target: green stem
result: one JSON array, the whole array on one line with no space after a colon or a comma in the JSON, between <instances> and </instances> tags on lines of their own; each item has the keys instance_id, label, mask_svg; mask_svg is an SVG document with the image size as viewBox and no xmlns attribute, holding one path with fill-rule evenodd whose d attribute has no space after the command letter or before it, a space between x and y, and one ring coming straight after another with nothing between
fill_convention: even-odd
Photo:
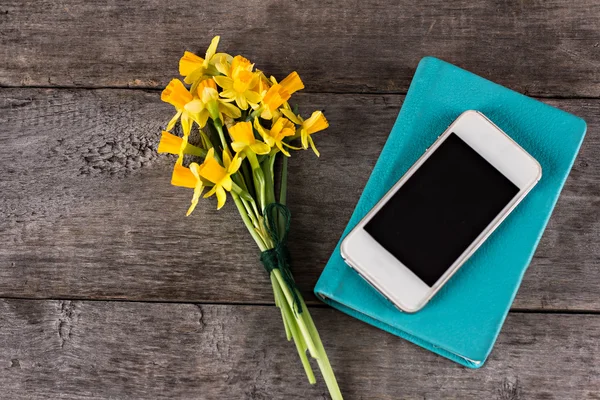
<instances>
[{"instance_id":1,"label":"green stem","mask_svg":"<svg viewBox=\"0 0 600 400\"><path fill-rule=\"evenodd\" d=\"M214 125L217 130L223 149L224 150L228 149L228 147L227 142L225 138L221 121L217 119L213 121Z\"/></svg>"},{"instance_id":2,"label":"green stem","mask_svg":"<svg viewBox=\"0 0 600 400\"><path fill-rule=\"evenodd\" d=\"M251 195L245 190L238 185L235 181L232 184L232 191L234 192L242 198L248 201L252 201L253 199Z\"/></svg>"},{"instance_id":3,"label":"green stem","mask_svg":"<svg viewBox=\"0 0 600 400\"><path fill-rule=\"evenodd\" d=\"M241 171L239 171L232 175L232 180L237 184L244 190L249 193L251 193L250 192L247 185L246 184L243 174L242 175Z\"/></svg>"},{"instance_id":4,"label":"green stem","mask_svg":"<svg viewBox=\"0 0 600 400\"><path fill-rule=\"evenodd\" d=\"M299 293L301 301L302 313L298 314L292 311L292 316L301 336L302 336L305 343L311 356L316 359L325 382L331 396L333 400L342 400L343 398L333 371L315 325L303 299ZM271 272L276 278L283 293L288 307L293 308L293 299L289 288L283 280L281 273L279 269L275 269ZM292 335L294 335L294 325L291 325Z\"/></svg>"},{"instance_id":5,"label":"green stem","mask_svg":"<svg viewBox=\"0 0 600 400\"><path fill-rule=\"evenodd\" d=\"M287 196L287 167L288 157L283 156L282 164L281 177L280 187L279 202L284 205L286 204ZM279 214L277 214L278 218L277 220L277 224L280 234L285 231L285 222L283 218L279 218L282 216Z\"/></svg>"},{"instance_id":6,"label":"green stem","mask_svg":"<svg viewBox=\"0 0 600 400\"><path fill-rule=\"evenodd\" d=\"M258 210L254 199L250 193L245 188L245 184L243 180L240 175L236 173L232 177L234 182L232 186L233 192L237 194L241 199L246 209L249 216L256 227L260 226L257 219L260 215ZM244 187L242 187L236 183L238 182Z\"/></svg>"},{"instance_id":7,"label":"green stem","mask_svg":"<svg viewBox=\"0 0 600 400\"><path fill-rule=\"evenodd\" d=\"M253 182L253 181L251 173L249 166L249 162L247 162L243 161L242 164L241 168L241 172L244 182L247 182L247 188L250 194L257 200L258 200L254 186L249 183Z\"/></svg>"},{"instance_id":8,"label":"green stem","mask_svg":"<svg viewBox=\"0 0 600 400\"><path fill-rule=\"evenodd\" d=\"M205 131L201 129L199 132L201 137L202 146L207 150L213 147L213 146L208 136Z\"/></svg>"},{"instance_id":9,"label":"green stem","mask_svg":"<svg viewBox=\"0 0 600 400\"><path fill-rule=\"evenodd\" d=\"M251 220L251 223L252 221L254 227L257 228L259 227L259 222L256 216L254 211L248 201L247 201L242 198L241 197L241 201L244 206L245 209L247 214Z\"/></svg>"},{"instance_id":10,"label":"green stem","mask_svg":"<svg viewBox=\"0 0 600 400\"><path fill-rule=\"evenodd\" d=\"M307 327L305 323L300 314L299 315L294 312L295 319L298 323L301 332L305 339L308 349L310 353L313 358L317 358L318 356L317 348L315 346L310 335ZM294 300L291 291L292 289L288 287L279 269L274 269L272 272L276 277L288 303L291 307L293 311Z\"/></svg>"},{"instance_id":11,"label":"green stem","mask_svg":"<svg viewBox=\"0 0 600 400\"><path fill-rule=\"evenodd\" d=\"M249 115L246 119L246 121L252 121L258 116L262 113L263 109L263 107L262 106L255 110L251 113Z\"/></svg>"},{"instance_id":12,"label":"green stem","mask_svg":"<svg viewBox=\"0 0 600 400\"><path fill-rule=\"evenodd\" d=\"M273 289L276 294L276 299L278 298L279 305L286 330L286 333L288 341L293 338L301 361L310 384L315 384L316 380L306 353L307 349L306 341L304 339L298 328L297 320L283 294L276 277L271 272L271 278Z\"/></svg>"},{"instance_id":13,"label":"green stem","mask_svg":"<svg viewBox=\"0 0 600 400\"><path fill-rule=\"evenodd\" d=\"M249 201L252 207L253 211L257 218L259 218L261 215L258 209L255 201L253 200L255 199L250 199Z\"/></svg>"},{"instance_id":14,"label":"green stem","mask_svg":"<svg viewBox=\"0 0 600 400\"><path fill-rule=\"evenodd\" d=\"M248 215L242 202L238 195L232 192L231 194L240 215L249 232L255 241L261 252L262 252L268 249L264 242L262 238L254 228L251 220Z\"/></svg>"},{"instance_id":15,"label":"green stem","mask_svg":"<svg viewBox=\"0 0 600 400\"><path fill-rule=\"evenodd\" d=\"M275 198L273 176L271 172L273 167L273 161L276 154L274 154L267 159L263 161L262 167L262 171L265 178L266 204L272 203L276 201Z\"/></svg>"},{"instance_id":16,"label":"green stem","mask_svg":"<svg viewBox=\"0 0 600 400\"><path fill-rule=\"evenodd\" d=\"M333 400L342 399L342 395L340 390L332 368L323 345L313 320L301 296L302 307L306 311L302 313L302 317L308 326L311 336L317 348L319 355L317 362L327 386Z\"/></svg>"},{"instance_id":17,"label":"green stem","mask_svg":"<svg viewBox=\"0 0 600 400\"><path fill-rule=\"evenodd\" d=\"M284 156L282 162L281 179L280 186L280 190L279 203L283 204L284 205L286 204L287 196L287 181L288 173L287 175L288 169L288 157Z\"/></svg>"},{"instance_id":18,"label":"green stem","mask_svg":"<svg viewBox=\"0 0 600 400\"><path fill-rule=\"evenodd\" d=\"M268 187L265 182L265 177L257 158L255 153L248 149L245 153L250 164L252 168L252 172L255 189L255 191L258 195L258 199L260 210L264 210L265 206L268 204L266 198L266 190Z\"/></svg>"},{"instance_id":19,"label":"green stem","mask_svg":"<svg viewBox=\"0 0 600 400\"><path fill-rule=\"evenodd\" d=\"M284 312L282 298L281 300L282 295L275 277L270 273L270 278L272 285L275 303L275 305L279 308L281 312L287 339L289 342L293 336L289 327L288 320Z\"/></svg>"}]
</instances>

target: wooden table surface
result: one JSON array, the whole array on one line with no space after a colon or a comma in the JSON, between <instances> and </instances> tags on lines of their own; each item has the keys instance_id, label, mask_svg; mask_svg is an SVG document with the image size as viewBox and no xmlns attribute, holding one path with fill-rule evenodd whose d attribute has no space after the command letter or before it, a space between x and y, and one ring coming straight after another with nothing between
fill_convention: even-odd
<instances>
[{"instance_id":1,"label":"wooden table surface","mask_svg":"<svg viewBox=\"0 0 600 400\"><path fill-rule=\"evenodd\" d=\"M302 111L323 107L332 126L317 137L322 155L319 160L307 151L290 160L289 204L293 214L291 245L295 276L310 306L346 399L600 399L600 3L595 0L576 1L560 0L507 2L488 0L430 1L316 0L290 2L281 0L193 1L39 1L3 0L0 9L0 399L327 399L325 384L308 385L293 345L286 341L267 277L259 264L257 251L231 203L218 213L213 202L202 202L191 218L184 217L191 192L168 185L173 158L155 153L160 131L174 111L160 100L160 91L177 72L177 62L185 49L202 54L213 36L220 33L222 51L243 54L277 77L297 69L307 86L297 97ZM513 89L585 118L589 132L494 350L482 370L470 370L320 304L311 292L351 213L398 112L419 59L427 55L439 57Z\"/></svg>"}]
</instances>

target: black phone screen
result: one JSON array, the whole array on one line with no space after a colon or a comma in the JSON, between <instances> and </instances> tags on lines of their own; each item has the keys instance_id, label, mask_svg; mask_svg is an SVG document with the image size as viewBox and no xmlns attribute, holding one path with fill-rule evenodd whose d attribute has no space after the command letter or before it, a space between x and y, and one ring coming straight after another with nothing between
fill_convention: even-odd
<instances>
[{"instance_id":1,"label":"black phone screen","mask_svg":"<svg viewBox=\"0 0 600 400\"><path fill-rule=\"evenodd\" d=\"M455 134L452 132L365 226L365 230L384 248L431 287L494 219L519 191L518 187Z\"/></svg>"}]
</instances>

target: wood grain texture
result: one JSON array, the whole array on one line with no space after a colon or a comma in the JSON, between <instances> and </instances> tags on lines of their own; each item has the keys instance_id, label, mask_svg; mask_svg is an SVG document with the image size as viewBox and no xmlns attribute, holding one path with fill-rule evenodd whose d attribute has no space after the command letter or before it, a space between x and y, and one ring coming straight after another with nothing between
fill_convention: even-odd
<instances>
[{"instance_id":1,"label":"wood grain texture","mask_svg":"<svg viewBox=\"0 0 600 400\"><path fill-rule=\"evenodd\" d=\"M0 375L1 397L12 400L61 399L326 399L326 388L320 379L315 387L308 385L293 345L285 340L278 310L274 307L111 302L2 300L0 304ZM600 392L600 315L510 314L487 365L477 371L468 369L333 310L319 308L312 311L346 399L488 399L493 400L550 399L597 399Z\"/></svg>"},{"instance_id":2,"label":"wood grain texture","mask_svg":"<svg viewBox=\"0 0 600 400\"><path fill-rule=\"evenodd\" d=\"M269 282L258 261L258 252L230 202L218 213L213 199L203 200L191 218L184 215L191 197L190 190L169 186L173 157L155 154L161 125L171 117L171 107L160 102L157 91L100 90L0 89L0 243L0 297L116 299L234 303L273 303ZM352 211L394 121L403 97L398 95L297 94L303 111L324 108L332 127L315 138L323 156L318 160L311 152L296 153L290 162L289 204L293 215L290 241L295 275L302 291L312 303L316 302L311 292ZM597 134L600 123L600 100L551 100L551 104L586 118L590 130L514 306L520 309L600 310L598 295L600 276L600 212L600 139Z\"/></svg>"},{"instance_id":3,"label":"wood grain texture","mask_svg":"<svg viewBox=\"0 0 600 400\"><path fill-rule=\"evenodd\" d=\"M82 0L23 2L19 0L5 0L0 7L0 53L2 58L0 85L13 86L157 87L165 85L177 72L177 61L185 49L203 54L213 35L222 34L222 50L243 54L258 62L257 66L280 77L295 69L305 78L311 92L349 92L405 93L419 59L426 55L437 56L523 93L545 96L600 96L600 3L593 0L571 2L562 0L503 2L495 0L425 1L350 1L314 0L298 2L279 0L244 0L209 2L184 1L168 2L137 0L120 3L106 0L90 2Z\"/></svg>"}]
</instances>

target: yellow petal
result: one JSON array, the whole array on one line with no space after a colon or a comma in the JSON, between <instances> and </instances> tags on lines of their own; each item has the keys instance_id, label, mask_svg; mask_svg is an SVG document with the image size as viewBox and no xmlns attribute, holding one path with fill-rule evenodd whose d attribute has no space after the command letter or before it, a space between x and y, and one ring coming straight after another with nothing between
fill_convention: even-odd
<instances>
[{"instance_id":1,"label":"yellow petal","mask_svg":"<svg viewBox=\"0 0 600 400\"><path fill-rule=\"evenodd\" d=\"M302 124L302 121L300 117L295 115L292 111L285 108L281 108L279 111L284 115L290 120L296 124L298 125Z\"/></svg>"},{"instance_id":2,"label":"yellow petal","mask_svg":"<svg viewBox=\"0 0 600 400\"><path fill-rule=\"evenodd\" d=\"M220 36L215 36L211 41L211 43L208 48L205 57L204 66L207 67L210 60L215 54L220 38Z\"/></svg>"},{"instance_id":3,"label":"yellow petal","mask_svg":"<svg viewBox=\"0 0 600 400\"><path fill-rule=\"evenodd\" d=\"M287 144L289 143L281 142L283 145L284 146L291 149L296 150L303 150L303 148L302 147L298 147Z\"/></svg>"},{"instance_id":4,"label":"yellow petal","mask_svg":"<svg viewBox=\"0 0 600 400\"><path fill-rule=\"evenodd\" d=\"M290 157L290 153L284 148L282 142L276 142L276 144L279 149L282 153L288 157Z\"/></svg>"},{"instance_id":5,"label":"yellow petal","mask_svg":"<svg viewBox=\"0 0 600 400\"><path fill-rule=\"evenodd\" d=\"M198 164L194 162L190 164L190 170L194 175L199 182L201 183L200 176L199 174L203 166Z\"/></svg>"},{"instance_id":6,"label":"yellow petal","mask_svg":"<svg viewBox=\"0 0 600 400\"><path fill-rule=\"evenodd\" d=\"M226 190L229 191L231 191L233 186L233 182L231 178L228 175L227 177L223 179L219 186L220 186Z\"/></svg>"},{"instance_id":7,"label":"yellow petal","mask_svg":"<svg viewBox=\"0 0 600 400\"><path fill-rule=\"evenodd\" d=\"M200 128L203 128L205 126L208 119L210 115L209 111L207 109L203 109L197 116L197 118L195 119L198 124Z\"/></svg>"},{"instance_id":8,"label":"yellow petal","mask_svg":"<svg viewBox=\"0 0 600 400\"><path fill-rule=\"evenodd\" d=\"M194 189L194 193L191 202L191 204L186 213L186 216L188 216L193 212L197 205L200 197L202 193L203 187L204 186L200 185L195 188Z\"/></svg>"},{"instance_id":9,"label":"yellow petal","mask_svg":"<svg viewBox=\"0 0 600 400\"><path fill-rule=\"evenodd\" d=\"M248 109L248 103L246 99L243 95L239 94L238 94L235 99L236 103L240 109L244 110Z\"/></svg>"},{"instance_id":10,"label":"yellow petal","mask_svg":"<svg viewBox=\"0 0 600 400\"><path fill-rule=\"evenodd\" d=\"M313 140L309 135L308 140L313 151L317 156L318 157L320 157L320 154L318 150L317 150Z\"/></svg>"},{"instance_id":11,"label":"yellow petal","mask_svg":"<svg viewBox=\"0 0 600 400\"><path fill-rule=\"evenodd\" d=\"M230 75L230 62L232 61L228 61L226 55L222 53L219 53L217 60L215 64L216 69L221 73L226 76Z\"/></svg>"},{"instance_id":12,"label":"yellow petal","mask_svg":"<svg viewBox=\"0 0 600 400\"><path fill-rule=\"evenodd\" d=\"M299 90L303 89L304 85L297 72L295 71L288 75L285 79L280 82L280 85L284 87L290 95Z\"/></svg>"},{"instance_id":13,"label":"yellow petal","mask_svg":"<svg viewBox=\"0 0 600 400\"><path fill-rule=\"evenodd\" d=\"M206 157L206 159L209 159L214 158L214 148L211 147L208 151Z\"/></svg>"},{"instance_id":14,"label":"yellow petal","mask_svg":"<svg viewBox=\"0 0 600 400\"><path fill-rule=\"evenodd\" d=\"M219 108L219 110L231 118L235 119L241 117L241 113L240 109L233 105L222 101L220 101Z\"/></svg>"},{"instance_id":15,"label":"yellow petal","mask_svg":"<svg viewBox=\"0 0 600 400\"><path fill-rule=\"evenodd\" d=\"M231 146L234 152L238 153L243 151L248 145L246 143L240 142L235 142L235 141L231 143Z\"/></svg>"},{"instance_id":16,"label":"yellow petal","mask_svg":"<svg viewBox=\"0 0 600 400\"><path fill-rule=\"evenodd\" d=\"M273 114L269 107L264 107L260 116L262 119L269 120L273 119Z\"/></svg>"},{"instance_id":17,"label":"yellow petal","mask_svg":"<svg viewBox=\"0 0 600 400\"><path fill-rule=\"evenodd\" d=\"M258 78L256 81L255 86L250 88L253 91L258 93L262 96L264 96L270 87L270 83L269 82L261 71L257 69L256 72Z\"/></svg>"},{"instance_id":18,"label":"yellow petal","mask_svg":"<svg viewBox=\"0 0 600 400\"><path fill-rule=\"evenodd\" d=\"M219 95L216 89L211 87L204 87L201 93L199 91L199 95L201 95L202 102L204 103L205 107L207 107L207 103L214 101L216 102L219 98Z\"/></svg>"},{"instance_id":19,"label":"yellow petal","mask_svg":"<svg viewBox=\"0 0 600 400\"><path fill-rule=\"evenodd\" d=\"M228 150L223 150L222 160L225 168L228 168L231 163L231 157Z\"/></svg>"},{"instance_id":20,"label":"yellow petal","mask_svg":"<svg viewBox=\"0 0 600 400\"><path fill-rule=\"evenodd\" d=\"M216 52L212 58L211 62L215 64L220 62L223 61L230 64L232 62L233 58L232 56L227 53L221 52L217 53Z\"/></svg>"},{"instance_id":21,"label":"yellow petal","mask_svg":"<svg viewBox=\"0 0 600 400\"><path fill-rule=\"evenodd\" d=\"M216 186L216 194L218 202L217 207L217 209L221 209L225 203L226 201L226 193L224 189L220 186Z\"/></svg>"},{"instance_id":22,"label":"yellow petal","mask_svg":"<svg viewBox=\"0 0 600 400\"><path fill-rule=\"evenodd\" d=\"M217 183L221 181L227 174L225 168L222 167L215 158L209 158L208 154L203 164L203 168L200 172L200 176L209 181L213 183Z\"/></svg>"},{"instance_id":23,"label":"yellow petal","mask_svg":"<svg viewBox=\"0 0 600 400\"><path fill-rule=\"evenodd\" d=\"M241 166L243 159L237 154L236 154L230 164L228 165L227 170L228 174L233 174L237 172ZM230 188L227 190L231 190Z\"/></svg>"},{"instance_id":24,"label":"yellow petal","mask_svg":"<svg viewBox=\"0 0 600 400\"><path fill-rule=\"evenodd\" d=\"M203 105L202 101L198 98L195 98L195 99L185 105L184 109L187 111L194 113L198 113L203 110Z\"/></svg>"},{"instance_id":25,"label":"yellow petal","mask_svg":"<svg viewBox=\"0 0 600 400\"><path fill-rule=\"evenodd\" d=\"M202 78L205 74L206 73L206 69L202 66L202 67L198 68L192 72L184 78L184 82L187 84L191 84L193 88L195 82L196 82Z\"/></svg>"},{"instance_id":26,"label":"yellow petal","mask_svg":"<svg viewBox=\"0 0 600 400\"><path fill-rule=\"evenodd\" d=\"M254 127L264 139L269 136L266 131L260 124L258 117L254 119Z\"/></svg>"},{"instance_id":27,"label":"yellow petal","mask_svg":"<svg viewBox=\"0 0 600 400\"><path fill-rule=\"evenodd\" d=\"M307 149L308 147L308 138L309 136L306 130L305 129L301 129L301 141L303 149Z\"/></svg>"},{"instance_id":28,"label":"yellow petal","mask_svg":"<svg viewBox=\"0 0 600 400\"><path fill-rule=\"evenodd\" d=\"M231 78L224 76L216 76L212 78L215 80L214 81L222 88L226 90L232 89L233 87L233 81Z\"/></svg>"},{"instance_id":29,"label":"yellow petal","mask_svg":"<svg viewBox=\"0 0 600 400\"><path fill-rule=\"evenodd\" d=\"M161 138L158 147L158 153L163 153L178 154L180 150L181 145L183 141L181 138L166 131L162 131Z\"/></svg>"},{"instance_id":30,"label":"yellow petal","mask_svg":"<svg viewBox=\"0 0 600 400\"><path fill-rule=\"evenodd\" d=\"M237 95L237 93L235 90L231 89L224 89L220 94L220 96L227 99L227 100L224 101L234 101Z\"/></svg>"},{"instance_id":31,"label":"yellow petal","mask_svg":"<svg viewBox=\"0 0 600 400\"><path fill-rule=\"evenodd\" d=\"M171 182L172 185L177 186L189 188L195 188L197 180L196 178L189 168L184 167L177 162L174 167Z\"/></svg>"},{"instance_id":32,"label":"yellow petal","mask_svg":"<svg viewBox=\"0 0 600 400\"><path fill-rule=\"evenodd\" d=\"M271 148L268 144L261 142L256 141L254 144L250 145L250 149L255 153L261 155L267 154L270 152Z\"/></svg>"},{"instance_id":33,"label":"yellow petal","mask_svg":"<svg viewBox=\"0 0 600 400\"><path fill-rule=\"evenodd\" d=\"M207 192L207 193L202 197L207 198L215 194L216 192L216 190L217 186L213 186L212 189Z\"/></svg>"},{"instance_id":34,"label":"yellow petal","mask_svg":"<svg viewBox=\"0 0 600 400\"><path fill-rule=\"evenodd\" d=\"M261 101L261 97L262 97L259 93L252 91L249 90L244 93L244 94L249 103L257 103Z\"/></svg>"},{"instance_id":35,"label":"yellow petal","mask_svg":"<svg viewBox=\"0 0 600 400\"><path fill-rule=\"evenodd\" d=\"M167 132L168 131L172 130L176 123L179 119L182 113L182 111L178 111L174 117L170 120L166 128Z\"/></svg>"},{"instance_id":36,"label":"yellow petal","mask_svg":"<svg viewBox=\"0 0 600 400\"><path fill-rule=\"evenodd\" d=\"M185 77L192 73L195 70L203 65L204 59L190 52L186 51L182 57L179 62L179 74Z\"/></svg>"},{"instance_id":37,"label":"yellow petal","mask_svg":"<svg viewBox=\"0 0 600 400\"><path fill-rule=\"evenodd\" d=\"M181 123L182 129L184 136L189 136L189 135L191 131L192 120L191 120L189 115L187 112L183 112L181 118Z\"/></svg>"},{"instance_id":38,"label":"yellow petal","mask_svg":"<svg viewBox=\"0 0 600 400\"><path fill-rule=\"evenodd\" d=\"M190 166L190 170L196 179L196 185L194 189L194 193L191 201L191 205L187 211L186 216L189 216L196 206L203 191L204 187L200 178L199 173L202 167L196 163L192 163Z\"/></svg>"}]
</instances>

